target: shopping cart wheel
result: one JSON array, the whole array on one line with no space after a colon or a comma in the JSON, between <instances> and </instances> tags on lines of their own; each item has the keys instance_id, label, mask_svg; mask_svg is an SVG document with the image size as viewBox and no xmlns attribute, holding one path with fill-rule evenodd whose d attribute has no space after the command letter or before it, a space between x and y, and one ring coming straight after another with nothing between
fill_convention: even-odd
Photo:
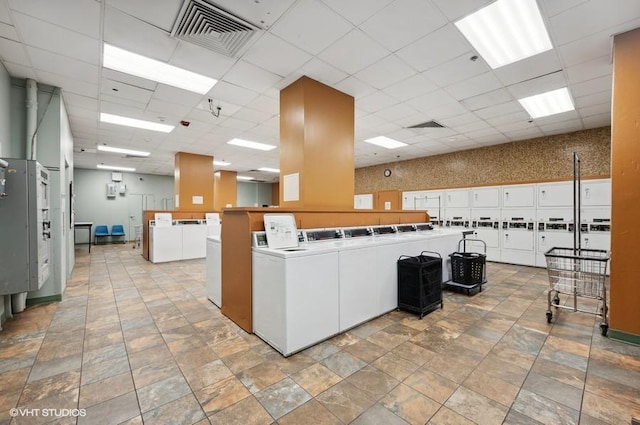
<instances>
[{"instance_id":1,"label":"shopping cart wheel","mask_svg":"<svg viewBox=\"0 0 640 425\"><path fill-rule=\"evenodd\" d=\"M600 326L601 335L603 336L607 336L608 330L608 324L606 323L601 323Z\"/></svg>"},{"instance_id":2,"label":"shopping cart wheel","mask_svg":"<svg viewBox=\"0 0 640 425\"><path fill-rule=\"evenodd\" d=\"M549 309L546 313L547 321L547 323L551 323L553 315L551 311Z\"/></svg>"},{"instance_id":3,"label":"shopping cart wheel","mask_svg":"<svg viewBox=\"0 0 640 425\"><path fill-rule=\"evenodd\" d=\"M554 298L553 297L553 302L556 306L559 305L560 301L559 296L556 294Z\"/></svg>"}]
</instances>

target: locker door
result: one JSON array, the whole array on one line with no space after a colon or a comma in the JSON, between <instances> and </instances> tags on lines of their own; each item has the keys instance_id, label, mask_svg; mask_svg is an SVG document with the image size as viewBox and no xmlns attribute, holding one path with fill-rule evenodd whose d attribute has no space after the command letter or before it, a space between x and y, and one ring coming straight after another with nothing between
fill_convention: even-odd
<instances>
[{"instance_id":1,"label":"locker door","mask_svg":"<svg viewBox=\"0 0 640 425\"><path fill-rule=\"evenodd\" d=\"M572 206L573 200L573 182L562 182L560 183L539 184L537 190L538 207L563 207Z\"/></svg>"},{"instance_id":2,"label":"locker door","mask_svg":"<svg viewBox=\"0 0 640 425\"><path fill-rule=\"evenodd\" d=\"M611 183L610 179L605 179L601 180L594 180L586 181L581 183L581 200L583 206L600 206L611 205Z\"/></svg>"},{"instance_id":3,"label":"locker door","mask_svg":"<svg viewBox=\"0 0 640 425\"><path fill-rule=\"evenodd\" d=\"M499 188L497 187L489 187L483 188L472 189L471 194L471 206L475 208L495 208L499 207L499 199L500 201Z\"/></svg>"},{"instance_id":4,"label":"locker door","mask_svg":"<svg viewBox=\"0 0 640 425\"><path fill-rule=\"evenodd\" d=\"M507 208L516 207L535 207L535 189L533 185L525 185L521 186L502 186L502 205Z\"/></svg>"},{"instance_id":5,"label":"locker door","mask_svg":"<svg viewBox=\"0 0 640 425\"><path fill-rule=\"evenodd\" d=\"M446 206L449 208L465 208L469 207L469 189L457 189L453 190L446 190Z\"/></svg>"}]
</instances>

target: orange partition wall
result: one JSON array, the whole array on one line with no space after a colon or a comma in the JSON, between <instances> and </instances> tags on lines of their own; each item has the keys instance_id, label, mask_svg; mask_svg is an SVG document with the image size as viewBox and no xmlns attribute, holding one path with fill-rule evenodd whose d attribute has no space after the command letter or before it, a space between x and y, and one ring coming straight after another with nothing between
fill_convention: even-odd
<instances>
[{"instance_id":1,"label":"orange partition wall","mask_svg":"<svg viewBox=\"0 0 640 425\"><path fill-rule=\"evenodd\" d=\"M638 223L638 213L640 207L640 128L638 124L640 115L640 28L614 37L611 164L612 196L611 268L610 281L610 336L640 344L640 281L637 265L638 244L640 240L640 227Z\"/></svg>"},{"instance_id":2,"label":"orange partition wall","mask_svg":"<svg viewBox=\"0 0 640 425\"><path fill-rule=\"evenodd\" d=\"M251 232L264 230L264 214L275 212L270 208L234 208L223 210L222 221L222 313L247 332L252 332L252 265ZM430 221L426 211L366 211L358 210L338 211L334 210L278 209L278 213L294 213L297 227L301 229L308 228L340 227L355 226L404 224Z\"/></svg>"},{"instance_id":3,"label":"orange partition wall","mask_svg":"<svg viewBox=\"0 0 640 425\"><path fill-rule=\"evenodd\" d=\"M379 191L374 193L374 208L377 210L398 210L402 209L402 193L398 190L385 190L383 191Z\"/></svg>"},{"instance_id":4,"label":"orange partition wall","mask_svg":"<svg viewBox=\"0 0 640 425\"><path fill-rule=\"evenodd\" d=\"M219 170L214 175L214 208L218 210L229 207L237 207L237 172L233 171L227 171Z\"/></svg>"},{"instance_id":5,"label":"orange partition wall","mask_svg":"<svg viewBox=\"0 0 640 425\"><path fill-rule=\"evenodd\" d=\"M174 183L176 199L175 206L176 210L196 210L209 211L214 208L213 156L200 155L183 152L176 152L175 157Z\"/></svg>"},{"instance_id":6,"label":"orange partition wall","mask_svg":"<svg viewBox=\"0 0 640 425\"><path fill-rule=\"evenodd\" d=\"M280 91L280 187L279 206L287 208L309 208L348 209L353 208L354 186L354 98L346 94L307 77L303 77Z\"/></svg>"}]
</instances>

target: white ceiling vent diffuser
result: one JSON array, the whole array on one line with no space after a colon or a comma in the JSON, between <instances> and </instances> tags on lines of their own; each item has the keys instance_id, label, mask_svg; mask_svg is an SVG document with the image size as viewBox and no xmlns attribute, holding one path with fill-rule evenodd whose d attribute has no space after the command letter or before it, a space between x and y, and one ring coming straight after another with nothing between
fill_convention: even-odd
<instances>
[{"instance_id":1,"label":"white ceiling vent diffuser","mask_svg":"<svg viewBox=\"0 0 640 425\"><path fill-rule=\"evenodd\" d=\"M171 32L172 36L228 56L233 57L242 49L260 28L204 0L185 0Z\"/></svg>"}]
</instances>

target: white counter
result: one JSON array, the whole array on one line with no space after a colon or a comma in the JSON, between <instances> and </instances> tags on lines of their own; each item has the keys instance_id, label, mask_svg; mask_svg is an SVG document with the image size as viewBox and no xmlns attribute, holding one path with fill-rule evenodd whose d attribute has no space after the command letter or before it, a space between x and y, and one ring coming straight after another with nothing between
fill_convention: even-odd
<instances>
[{"instance_id":1,"label":"white counter","mask_svg":"<svg viewBox=\"0 0 640 425\"><path fill-rule=\"evenodd\" d=\"M325 241L304 244L298 250L280 250L265 248L253 248L253 328L255 333L281 353L287 356L355 326L397 308L397 260L402 255L418 256L424 250L439 252L443 260L443 280L449 280L448 255L456 251L458 243L462 236L461 231L445 229L438 230Z\"/></svg>"}]
</instances>

